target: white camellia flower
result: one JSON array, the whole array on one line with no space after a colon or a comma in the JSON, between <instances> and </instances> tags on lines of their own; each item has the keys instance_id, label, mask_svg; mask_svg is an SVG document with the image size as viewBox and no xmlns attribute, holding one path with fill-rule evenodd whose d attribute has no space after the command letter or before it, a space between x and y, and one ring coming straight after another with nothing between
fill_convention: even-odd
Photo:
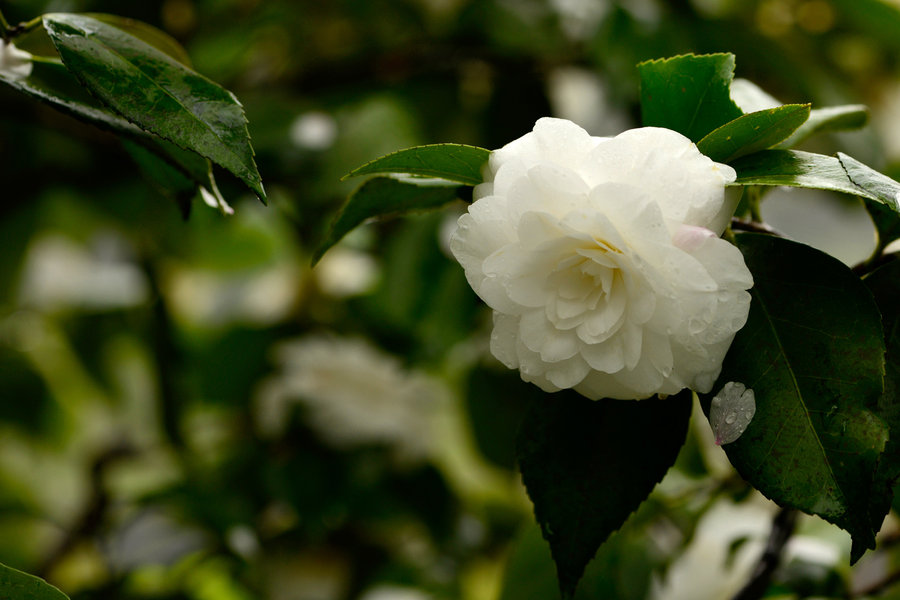
<instances>
[{"instance_id":1,"label":"white camellia flower","mask_svg":"<svg viewBox=\"0 0 900 600\"><path fill-rule=\"evenodd\" d=\"M523 378L550 392L570 387L590 398L641 399L657 394L675 394L686 387L702 392L710 391L735 333L747 322L752 278L737 247L719 238L733 210L724 203L724 186L735 179L735 171L704 156L687 137L663 128L635 128L612 138L595 138L567 120L542 118L532 132L492 153L486 172L486 182L476 187L473 202L451 239L451 248L476 293L495 311L491 352L508 367L519 369Z\"/></svg>"},{"instance_id":2,"label":"white camellia flower","mask_svg":"<svg viewBox=\"0 0 900 600\"><path fill-rule=\"evenodd\" d=\"M390 447L401 462L413 463L427 458L433 449L435 441L433 423L445 399L445 390L437 381L420 372L406 370L397 358L384 353L361 339L323 336L311 336L281 343L276 348L276 357L283 371L263 384L258 397L256 416L258 427L265 436L282 435L291 404L295 402L304 405L309 422L325 441L340 449L369 444L382 444Z\"/></svg>"}]
</instances>

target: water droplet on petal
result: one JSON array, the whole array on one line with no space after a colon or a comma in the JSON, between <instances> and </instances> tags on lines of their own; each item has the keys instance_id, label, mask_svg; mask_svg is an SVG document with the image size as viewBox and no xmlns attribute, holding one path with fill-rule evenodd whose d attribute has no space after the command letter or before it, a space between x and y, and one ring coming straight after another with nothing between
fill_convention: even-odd
<instances>
[{"instance_id":1,"label":"water droplet on petal","mask_svg":"<svg viewBox=\"0 0 900 600\"><path fill-rule=\"evenodd\" d=\"M753 389L747 389L741 382L728 382L711 401L709 420L718 445L730 443L738 439L749 425L755 413L756 407Z\"/></svg>"}]
</instances>

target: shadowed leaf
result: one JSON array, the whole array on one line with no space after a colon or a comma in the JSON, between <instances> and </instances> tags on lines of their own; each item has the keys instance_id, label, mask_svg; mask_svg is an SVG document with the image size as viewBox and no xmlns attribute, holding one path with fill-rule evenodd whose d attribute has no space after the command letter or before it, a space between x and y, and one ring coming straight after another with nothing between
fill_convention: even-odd
<instances>
[{"instance_id":1,"label":"shadowed leaf","mask_svg":"<svg viewBox=\"0 0 900 600\"><path fill-rule=\"evenodd\" d=\"M692 404L692 394L688 390L662 400L656 398L638 401L589 400L569 390L534 401L518 435L517 452L524 483L534 504L536 517L549 544L556 564L561 592L565 599L572 596L586 566L602 543L619 528L647 497L675 461L686 435Z\"/></svg>"}]
</instances>

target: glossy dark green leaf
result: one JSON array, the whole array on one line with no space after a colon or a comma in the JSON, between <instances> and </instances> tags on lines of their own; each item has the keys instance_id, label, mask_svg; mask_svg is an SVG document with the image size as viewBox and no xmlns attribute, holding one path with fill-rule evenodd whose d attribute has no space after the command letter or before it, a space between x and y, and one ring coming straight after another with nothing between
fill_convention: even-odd
<instances>
[{"instance_id":1,"label":"glossy dark green leaf","mask_svg":"<svg viewBox=\"0 0 900 600\"><path fill-rule=\"evenodd\" d=\"M693 397L689 391L661 400L656 398L638 401L588 400L572 391L563 391L534 402L520 429L517 446L517 453L524 483L535 508L535 515L551 548L563 597L571 597L586 566L602 543L619 528L647 497L675 461L686 435Z\"/></svg>"},{"instance_id":2,"label":"glossy dark green leaf","mask_svg":"<svg viewBox=\"0 0 900 600\"><path fill-rule=\"evenodd\" d=\"M453 184L439 185L425 185L410 183L387 177L377 177L367 181L350 195L335 219L324 241L318 246L313 255L313 265L317 262L328 249L338 242L348 233L369 218L381 216L402 214L406 212L436 208L460 197L459 186Z\"/></svg>"},{"instance_id":3,"label":"glossy dark green leaf","mask_svg":"<svg viewBox=\"0 0 900 600\"><path fill-rule=\"evenodd\" d=\"M890 178L845 154L838 152L837 158L851 182L865 192L865 197L874 199L894 211L900 213L900 183Z\"/></svg>"},{"instance_id":4,"label":"glossy dark green leaf","mask_svg":"<svg viewBox=\"0 0 900 600\"><path fill-rule=\"evenodd\" d=\"M878 414L889 425L890 435L886 449L879 462L870 501L869 514L871 524L874 529L879 529L894 500L894 487L900 476L900 261L895 260L870 273L863 281L873 295L881 313L886 345L884 391L878 406Z\"/></svg>"},{"instance_id":5,"label":"glossy dark green leaf","mask_svg":"<svg viewBox=\"0 0 900 600\"><path fill-rule=\"evenodd\" d=\"M191 66L191 59L182 45L170 35L159 29L141 21L113 14L99 13L84 13L83 16L90 17L111 25L136 37L173 58L179 62L189 67Z\"/></svg>"},{"instance_id":6,"label":"glossy dark green leaf","mask_svg":"<svg viewBox=\"0 0 900 600\"><path fill-rule=\"evenodd\" d=\"M789 137L779 145L780 148L789 149L815 134L833 131L841 131L858 129L866 125L869 119L869 109L864 105L844 105L842 106L828 107L811 110L808 120L804 123Z\"/></svg>"},{"instance_id":7,"label":"glossy dark green leaf","mask_svg":"<svg viewBox=\"0 0 900 600\"><path fill-rule=\"evenodd\" d=\"M701 152L718 162L729 162L739 157L772 147L785 139L806 121L810 113L809 105L791 104L746 114L721 126L708 134L696 144Z\"/></svg>"},{"instance_id":8,"label":"glossy dark green leaf","mask_svg":"<svg viewBox=\"0 0 900 600\"><path fill-rule=\"evenodd\" d=\"M138 145L157 156L181 175L208 189L214 188L209 161L193 152L186 150L144 131L102 105L82 88L77 80L63 65L50 62L35 62L30 76L22 79L11 78L0 72L0 81L74 118L118 135L125 141Z\"/></svg>"},{"instance_id":9,"label":"glossy dark green leaf","mask_svg":"<svg viewBox=\"0 0 900 600\"><path fill-rule=\"evenodd\" d=\"M138 38L101 21L81 15L54 13L44 16L44 24L67 68L96 96L108 107L139 127L186 149L192 150L233 173L248 185L262 200L266 198L254 160L242 106L231 93Z\"/></svg>"},{"instance_id":10,"label":"glossy dark green leaf","mask_svg":"<svg viewBox=\"0 0 900 600\"><path fill-rule=\"evenodd\" d=\"M879 240L879 248L883 249L886 245L900 236L900 183L886 176L845 154L839 152L837 157L850 180L868 194L866 207L870 214L878 232ZM873 196L873 200L868 195Z\"/></svg>"},{"instance_id":11,"label":"glossy dark green leaf","mask_svg":"<svg viewBox=\"0 0 900 600\"><path fill-rule=\"evenodd\" d=\"M482 168L488 159L491 151L478 147L449 143L413 147L392 153L374 160L348 173L345 178L362 175L379 174L410 174L445 179L450 181L467 185L477 185L483 181Z\"/></svg>"},{"instance_id":12,"label":"glossy dark green leaf","mask_svg":"<svg viewBox=\"0 0 900 600\"><path fill-rule=\"evenodd\" d=\"M846 171L837 158L808 152L775 149L757 152L737 159L731 164L737 173L736 184L745 185L784 186L823 189L857 195L870 200L880 201L875 195L855 184L848 176Z\"/></svg>"},{"instance_id":13,"label":"glossy dark green leaf","mask_svg":"<svg viewBox=\"0 0 900 600\"><path fill-rule=\"evenodd\" d=\"M68 600L67 596L58 589L39 578L0 564L0 598L11 600Z\"/></svg>"},{"instance_id":14,"label":"glossy dark green leaf","mask_svg":"<svg viewBox=\"0 0 900 600\"><path fill-rule=\"evenodd\" d=\"M731 98L729 90L733 76L735 63L733 54L687 55L649 61L638 64L641 86L641 108L643 125L669 128L679 132L696 142L719 127L739 117L743 114Z\"/></svg>"},{"instance_id":15,"label":"glossy dark green leaf","mask_svg":"<svg viewBox=\"0 0 900 600\"><path fill-rule=\"evenodd\" d=\"M756 414L741 438L723 448L734 466L747 481L778 504L818 515L852 533L854 560L874 545L876 529L869 516L869 500L875 486L876 470L890 432L878 409L882 395L885 351L880 314L870 291L850 269L830 256L807 246L770 235L739 234L736 241L754 278L751 308L746 326L739 331L724 362L722 373L712 392L716 393L729 381L740 382L755 392ZM708 413L710 396L705 398L704 409Z\"/></svg>"}]
</instances>

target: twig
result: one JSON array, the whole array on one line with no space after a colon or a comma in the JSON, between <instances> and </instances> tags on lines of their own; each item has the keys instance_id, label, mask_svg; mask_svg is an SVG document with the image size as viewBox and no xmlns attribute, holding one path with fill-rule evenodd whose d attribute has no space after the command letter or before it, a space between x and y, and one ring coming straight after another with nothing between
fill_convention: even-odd
<instances>
[{"instance_id":1,"label":"twig","mask_svg":"<svg viewBox=\"0 0 900 600\"><path fill-rule=\"evenodd\" d=\"M783 234L766 224L760 221L750 220L733 217L731 223L732 230L734 230L769 234L781 237L785 237Z\"/></svg>"},{"instance_id":2,"label":"twig","mask_svg":"<svg viewBox=\"0 0 900 600\"><path fill-rule=\"evenodd\" d=\"M104 484L104 476L109 466L118 460L136 455L136 450L129 442L118 442L99 454L92 462L90 476L90 484L91 494L80 516L54 549L48 554L35 570L35 574L41 577L46 577L77 545L80 541L90 538L96 534L104 523L110 499Z\"/></svg>"},{"instance_id":3,"label":"twig","mask_svg":"<svg viewBox=\"0 0 900 600\"><path fill-rule=\"evenodd\" d=\"M779 564L784 547L794 531L797 515L795 509L782 508L773 520L772 529L765 549L748 583L734 596L732 600L759 600L763 597L770 584L774 573Z\"/></svg>"},{"instance_id":4,"label":"twig","mask_svg":"<svg viewBox=\"0 0 900 600\"><path fill-rule=\"evenodd\" d=\"M900 570L889 573L884 579L883 579L853 593L851 598L863 598L878 595L889 587L899 582L900 582Z\"/></svg>"}]
</instances>

